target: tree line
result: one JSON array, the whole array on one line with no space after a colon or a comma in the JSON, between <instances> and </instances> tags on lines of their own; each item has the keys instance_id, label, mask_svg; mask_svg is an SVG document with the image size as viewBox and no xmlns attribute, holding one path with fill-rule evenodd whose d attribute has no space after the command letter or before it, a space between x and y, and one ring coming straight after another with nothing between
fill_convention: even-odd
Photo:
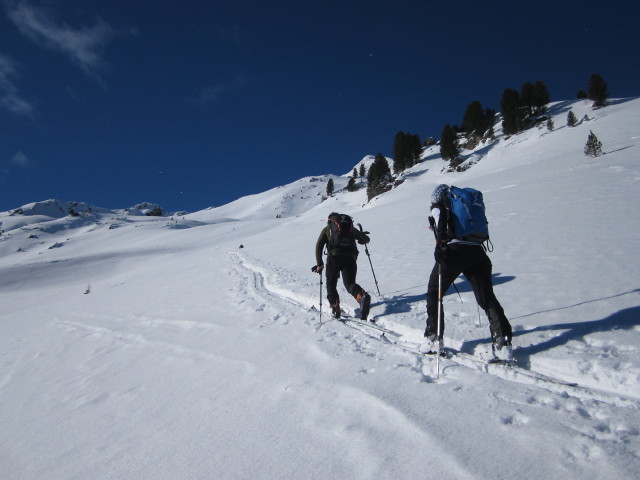
<instances>
[{"instance_id":1,"label":"tree line","mask_svg":"<svg viewBox=\"0 0 640 480\"><path fill-rule=\"evenodd\" d=\"M500 101L500 110L504 135L514 135L534 125L539 121L550 120L544 117L551 99L548 89L541 80L524 83L519 91L511 88L505 88ZM466 148L471 148L484 138L493 138L497 111L489 108L483 108L482 103L476 100L470 103L465 110L461 125L445 125L440 136L440 152L443 159L450 161L452 166L456 167L459 161L460 137L467 140ZM393 153L393 174L398 174L419 162L423 147L434 145L436 141L430 137L422 143L417 134L400 131L394 136ZM387 159L379 152L367 174L367 194L368 200L392 188L393 178ZM609 96L608 86L600 74L593 74L590 78L587 91L579 90L576 98L592 100L594 108L604 107ZM347 187L349 191L357 190L356 180L359 172L355 169ZM363 163L360 167L359 177L365 177L365 168ZM330 189L329 196L333 191L333 184Z\"/></svg>"},{"instance_id":2,"label":"tree line","mask_svg":"<svg viewBox=\"0 0 640 480\"><path fill-rule=\"evenodd\" d=\"M541 81L523 83L520 91L510 88L504 89L500 102L503 131L505 135L514 135L534 125L538 121L546 119L542 116L547 112L547 105L551 101L549 92L545 84ZM461 128L449 125L444 126L440 141L440 148L443 159L448 160L455 164L459 154L459 133L464 133L468 139L474 136L493 135L493 127L495 119L495 112L488 109L483 111L479 101L470 103L466 110ZM578 98L588 98L594 102L593 107L597 108L605 106L609 95L608 86L602 77L594 73L590 78L587 92L578 90Z\"/></svg>"}]
</instances>

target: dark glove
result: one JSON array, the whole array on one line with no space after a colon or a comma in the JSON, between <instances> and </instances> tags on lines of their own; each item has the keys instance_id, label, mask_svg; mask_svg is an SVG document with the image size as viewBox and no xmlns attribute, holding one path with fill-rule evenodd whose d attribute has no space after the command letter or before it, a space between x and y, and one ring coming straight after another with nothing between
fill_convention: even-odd
<instances>
[{"instance_id":1,"label":"dark glove","mask_svg":"<svg viewBox=\"0 0 640 480\"><path fill-rule=\"evenodd\" d=\"M446 243L442 242L439 242L436 246L434 252L434 257L436 262L438 263L442 263L446 261L448 251L448 247Z\"/></svg>"},{"instance_id":2,"label":"dark glove","mask_svg":"<svg viewBox=\"0 0 640 480\"><path fill-rule=\"evenodd\" d=\"M370 238L365 234L370 232L363 232L365 233L364 238L360 239L357 239L357 242L362 245L370 242Z\"/></svg>"},{"instance_id":3,"label":"dark glove","mask_svg":"<svg viewBox=\"0 0 640 480\"><path fill-rule=\"evenodd\" d=\"M313 266L311 270L314 274L315 273L321 274L324 267L324 265L315 265L317 266Z\"/></svg>"}]
</instances>

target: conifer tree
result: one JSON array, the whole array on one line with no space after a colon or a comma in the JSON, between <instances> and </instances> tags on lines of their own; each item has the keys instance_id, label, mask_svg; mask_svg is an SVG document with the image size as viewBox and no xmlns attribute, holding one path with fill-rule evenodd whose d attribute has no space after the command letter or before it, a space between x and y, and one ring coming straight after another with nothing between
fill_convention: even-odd
<instances>
[{"instance_id":1,"label":"conifer tree","mask_svg":"<svg viewBox=\"0 0 640 480\"><path fill-rule=\"evenodd\" d=\"M409 160L410 166L416 165L420 160L420 156L422 152L422 146L420 138L418 134L411 134L409 137L408 144L409 156Z\"/></svg>"},{"instance_id":2,"label":"conifer tree","mask_svg":"<svg viewBox=\"0 0 640 480\"><path fill-rule=\"evenodd\" d=\"M357 190L356 182L356 178L355 177L351 177L348 182L347 186L347 190L350 192L353 192Z\"/></svg>"},{"instance_id":3,"label":"conifer tree","mask_svg":"<svg viewBox=\"0 0 640 480\"><path fill-rule=\"evenodd\" d=\"M359 175L361 177L365 177L366 173L366 169L364 164L363 162L360 166Z\"/></svg>"},{"instance_id":4,"label":"conifer tree","mask_svg":"<svg viewBox=\"0 0 640 480\"><path fill-rule=\"evenodd\" d=\"M394 145L393 149L394 153L393 171L397 174L414 165L419 161L422 148L419 136L416 134L412 134L399 131L394 138Z\"/></svg>"},{"instance_id":5,"label":"conifer tree","mask_svg":"<svg viewBox=\"0 0 640 480\"><path fill-rule=\"evenodd\" d=\"M404 132L400 131L396 133L394 140L393 153L394 157L393 166L394 173L399 173L405 170L407 166L405 161L407 144L406 140L406 136Z\"/></svg>"},{"instance_id":6,"label":"conifer tree","mask_svg":"<svg viewBox=\"0 0 640 480\"><path fill-rule=\"evenodd\" d=\"M440 142L440 152L443 159L451 161L457 158L459 153L458 148L458 139L454 129L451 125L447 124L443 129Z\"/></svg>"},{"instance_id":7,"label":"conifer tree","mask_svg":"<svg viewBox=\"0 0 640 480\"><path fill-rule=\"evenodd\" d=\"M501 104L501 111L503 118L502 122L504 134L507 135L512 135L517 133L522 129L523 123L523 118L520 107L520 100L518 92L512 89L505 89L502 96L500 106Z\"/></svg>"},{"instance_id":8,"label":"conifer tree","mask_svg":"<svg viewBox=\"0 0 640 480\"><path fill-rule=\"evenodd\" d=\"M534 101L533 105L535 114L540 115L546 112L547 106L551 100L549 92L546 86L542 81L538 80L534 86L535 95L534 96Z\"/></svg>"},{"instance_id":9,"label":"conifer tree","mask_svg":"<svg viewBox=\"0 0 640 480\"><path fill-rule=\"evenodd\" d=\"M520 105L524 111L527 116L531 116L533 113L533 106L535 102L535 88L532 82L528 82L522 85L520 96Z\"/></svg>"},{"instance_id":10,"label":"conifer tree","mask_svg":"<svg viewBox=\"0 0 640 480\"><path fill-rule=\"evenodd\" d=\"M549 118L546 125L549 132L554 130L554 122L552 118Z\"/></svg>"},{"instance_id":11,"label":"conifer tree","mask_svg":"<svg viewBox=\"0 0 640 480\"><path fill-rule=\"evenodd\" d=\"M391 188L389 185L391 178L391 172L387 159L380 153L378 153L375 158L374 162L369 169L367 177L367 195L369 200L378 195Z\"/></svg>"},{"instance_id":12,"label":"conifer tree","mask_svg":"<svg viewBox=\"0 0 640 480\"><path fill-rule=\"evenodd\" d=\"M334 191L334 183L332 178L331 177L327 183L326 192L328 196L332 196L332 195Z\"/></svg>"},{"instance_id":13,"label":"conifer tree","mask_svg":"<svg viewBox=\"0 0 640 480\"><path fill-rule=\"evenodd\" d=\"M590 132L587 142L584 148L585 155L592 157L597 157L602 155L602 143L598 139L596 135L591 131Z\"/></svg>"},{"instance_id":14,"label":"conifer tree","mask_svg":"<svg viewBox=\"0 0 640 480\"><path fill-rule=\"evenodd\" d=\"M474 101L468 105L464 115L462 125L463 129L467 135L475 134L476 135L481 135L484 133L486 124L485 117L485 113L480 102L478 101Z\"/></svg>"},{"instance_id":15,"label":"conifer tree","mask_svg":"<svg viewBox=\"0 0 640 480\"><path fill-rule=\"evenodd\" d=\"M573 112L574 111L570 110L567 116L567 125L570 127L575 127L577 123L577 118Z\"/></svg>"},{"instance_id":16,"label":"conifer tree","mask_svg":"<svg viewBox=\"0 0 640 480\"><path fill-rule=\"evenodd\" d=\"M606 101L609 96L608 87L606 83L602 77L597 74L593 74L590 79L588 90L588 98L594 101L594 107L602 107L606 105Z\"/></svg>"}]
</instances>

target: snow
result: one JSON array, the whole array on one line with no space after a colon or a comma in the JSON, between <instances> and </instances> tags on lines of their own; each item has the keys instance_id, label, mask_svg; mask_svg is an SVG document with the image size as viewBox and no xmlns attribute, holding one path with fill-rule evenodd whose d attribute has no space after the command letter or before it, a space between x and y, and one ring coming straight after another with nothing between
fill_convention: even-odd
<instances>
[{"instance_id":1,"label":"snow","mask_svg":"<svg viewBox=\"0 0 640 480\"><path fill-rule=\"evenodd\" d=\"M462 173L446 173L436 146L424 152L424 161L406 172L403 184L368 203L364 190L346 192L348 174L310 177L218 207L186 215L144 217L82 205L80 216L67 216L69 203L53 201L22 207L33 214L0 213L0 473L2 479L274 479L387 479L432 477L441 479L635 478L640 464L640 282L638 187L640 183L640 99L621 99L595 111L587 100L552 104L555 131L537 128L480 146L465 154L474 165ZM367 255L360 253L358 281L373 295L372 316L407 342L420 343L426 316L424 291L433 262L433 237L427 226L429 194L439 182L474 187L484 192L492 236L495 291L513 325L517 369L483 367L490 343L487 318L479 313L468 283L462 277L444 299L446 318L445 344L466 354L467 362L442 359L438 378L434 359L415 355L360 328L329 319L326 299L319 319L320 278L312 272L315 241L330 211L348 212L371 233L370 255L381 292L378 297ZM590 158L582 153L590 130L603 142L604 157ZM339 285L344 308L357 314L357 305ZM574 128L564 126L570 108L583 121ZM329 177L334 179L336 194L323 202ZM539 373L577 386L537 380Z\"/></svg>"}]
</instances>

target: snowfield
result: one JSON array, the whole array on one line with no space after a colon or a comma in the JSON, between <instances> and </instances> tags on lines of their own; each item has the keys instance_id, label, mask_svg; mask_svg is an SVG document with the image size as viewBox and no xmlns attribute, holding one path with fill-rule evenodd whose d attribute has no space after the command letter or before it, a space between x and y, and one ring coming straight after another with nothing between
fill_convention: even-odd
<instances>
[{"instance_id":1,"label":"snowfield","mask_svg":"<svg viewBox=\"0 0 640 480\"><path fill-rule=\"evenodd\" d=\"M505 139L498 128L496 141L463 153L471 169L448 174L436 146L425 150L422 162L405 172L402 185L367 203L365 190L346 192L348 174L310 177L218 207L184 215L156 217L57 201L37 202L0 216L0 479L410 479L632 479L640 469L640 209L640 99L619 99L595 111L587 100L551 104L556 129L536 128ZM514 351L519 367L486 366L490 345L487 317L478 309L468 283L461 277L445 298L445 346L461 353L457 357L441 360L438 378L435 359L411 352L422 339L426 314L425 289L433 261L433 235L427 228L429 194L441 182L483 191L493 240L494 288L514 328ZM320 317L320 281L312 271L315 242L331 210L350 214L372 234L369 249L380 291L378 295L367 256L360 251L358 280L373 296L371 315L394 335L381 337L378 330L330 319L325 298ZM592 159L582 153L590 130L602 141L605 155ZM357 314L357 304L339 284L344 310ZM570 108L581 121L575 128L564 126ZM328 178L334 179L336 194L323 202Z\"/></svg>"}]
</instances>

